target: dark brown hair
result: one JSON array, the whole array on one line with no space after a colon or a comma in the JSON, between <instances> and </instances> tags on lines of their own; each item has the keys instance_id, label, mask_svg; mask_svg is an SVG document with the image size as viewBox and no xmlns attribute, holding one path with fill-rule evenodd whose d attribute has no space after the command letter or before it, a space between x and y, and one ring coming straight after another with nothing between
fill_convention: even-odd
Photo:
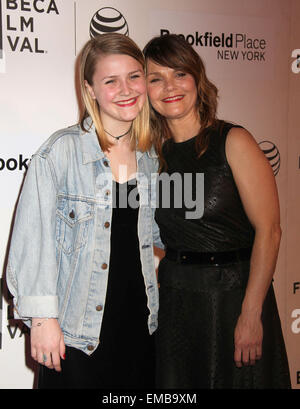
<instances>
[{"instance_id":1,"label":"dark brown hair","mask_svg":"<svg viewBox=\"0 0 300 409\"><path fill-rule=\"evenodd\" d=\"M199 55L181 36L173 34L169 34L158 37L156 37L149 41L143 50L146 60L152 60L154 63L191 74L194 78L198 93L197 108L199 113L201 128L199 133L196 138L196 149L199 156L204 153L208 145L208 137L205 131L208 126L217 124L217 103L218 91L214 84L208 80L203 62ZM150 106L150 113L152 137L154 145L160 159L161 170L165 164L162 155L162 146L165 140L172 138L166 119Z\"/></svg>"}]
</instances>

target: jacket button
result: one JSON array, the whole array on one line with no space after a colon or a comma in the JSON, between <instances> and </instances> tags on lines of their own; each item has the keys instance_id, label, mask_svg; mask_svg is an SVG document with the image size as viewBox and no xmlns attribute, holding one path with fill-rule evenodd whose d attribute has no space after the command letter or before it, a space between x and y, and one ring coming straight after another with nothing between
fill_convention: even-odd
<instances>
[{"instance_id":1,"label":"jacket button","mask_svg":"<svg viewBox=\"0 0 300 409\"><path fill-rule=\"evenodd\" d=\"M94 346L92 345L88 345L87 348L89 351L93 351L94 350Z\"/></svg>"},{"instance_id":2,"label":"jacket button","mask_svg":"<svg viewBox=\"0 0 300 409\"><path fill-rule=\"evenodd\" d=\"M97 306L96 307L97 312L98 311L102 311L102 307L103 306L99 305Z\"/></svg>"},{"instance_id":3,"label":"jacket button","mask_svg":"<svg viewBox=\"0 0 300 409\"><path fill-rule=\"evenodd\" d=\"M107 269L107 267L108 267L106 263L103 263L101 267L103 268L101 269Z\"/></svg>"},{"instance_id":4,"label":"jacket button","mask_svg":"<svg viewBox=\"0 0 300 409\"><path fill-rule=\"evenodd\" d=\"M105 167L108 167L109 165L108 161L106 160L105 159L103 163Z\"/></svg>"},{"instance_id":5,"label":"jacket button","mask_svg":"<svg viewBox=\"0 0 300 409\"><path fill-rule=\"evenodd\" d=\"M111 190L107 190L105 193L106 196L109 196L111 192L109 191Z\"/></svg>"},{"instance_id":6,"label":"jacket button","mask_svg":"<svg viewBox=\"0 0 300 409\"><path fill-rule=\"evenodd\" d=\"M69 216L72 220L73 219L75 218L75 214L73 209L69 214Z\"/></svg>"},{"instance_id":7,"label":"jacket button","mask_svg":"<svg viewBox=\"0 0 300 409\"><path fill-rule=\"evenodd\" d=\"M107 228L111 227L110 226L110 221L109 223L108 221L104 223L104 227Z\"/></svg>"}]
</instances>

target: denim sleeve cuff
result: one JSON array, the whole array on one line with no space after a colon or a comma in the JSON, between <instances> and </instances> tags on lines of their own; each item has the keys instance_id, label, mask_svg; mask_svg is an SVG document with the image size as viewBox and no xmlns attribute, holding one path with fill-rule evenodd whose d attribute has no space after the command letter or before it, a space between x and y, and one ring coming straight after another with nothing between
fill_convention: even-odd
<instances>
[{"instance_id":1,"label":"denim sleeve cuff","mask_svg":"<svg viewBox=\"0 0 300 409\"><path fill-rule=\"evenodd\" d=\"M17 302L15 316L22 319L37 317L41 317L58 318L58 296L19 296Z\"/></svg>"}]
</instances>

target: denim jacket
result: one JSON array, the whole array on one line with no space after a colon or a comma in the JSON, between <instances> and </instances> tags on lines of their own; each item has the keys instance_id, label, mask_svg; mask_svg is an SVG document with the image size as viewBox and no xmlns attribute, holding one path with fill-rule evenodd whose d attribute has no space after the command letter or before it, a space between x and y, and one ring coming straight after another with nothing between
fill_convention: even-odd
<instances>
[{"instance_id":1,"label":"denim jacket","mask_svg":"<svg viewBox=\"0 0 300 409\"><path fill-rule=\"evenodd\" d=\"M10 248L7 271L7 284L14 298L15 318L22 319L30 326L32 317L57 317L63 332L66 345L72 346L90 354L97 348L104 310L110 259L110 243L112 208L112 175L109 162L100 147L94 126L87 132L82 131L78 124L55 133L46 141L32 158L24 183L17 210ZM154 261L153 244L162 247L157 226L154 220L155 186L155 175L157 171L157 158L150 152L137 152L137 187L139 198L138 234L142 271L144 278L149 310L148 325L150 335L154 332L157 326L158 300L158 291Z\"/></svg>"}]
</instances>

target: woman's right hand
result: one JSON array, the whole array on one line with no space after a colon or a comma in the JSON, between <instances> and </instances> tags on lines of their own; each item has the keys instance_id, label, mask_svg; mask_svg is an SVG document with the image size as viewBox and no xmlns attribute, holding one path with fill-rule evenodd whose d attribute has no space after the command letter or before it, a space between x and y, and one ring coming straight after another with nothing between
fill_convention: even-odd
<instances>
[{"instance_id":1,"label":"woman's right hand","mask_svg":"<svg viewBox=\"0 0 300 409\"><path fill-rule=\"evenodd\" d=\"M47 319L43 318L32 318L31 339L31 355L33 359L51 369L54 369L60 373L61 370L60 358L65 359L65 346L63 334L56 318L51 318ZM41 325L36 325L41 322Z\"/></svg>"}]
</instances>

